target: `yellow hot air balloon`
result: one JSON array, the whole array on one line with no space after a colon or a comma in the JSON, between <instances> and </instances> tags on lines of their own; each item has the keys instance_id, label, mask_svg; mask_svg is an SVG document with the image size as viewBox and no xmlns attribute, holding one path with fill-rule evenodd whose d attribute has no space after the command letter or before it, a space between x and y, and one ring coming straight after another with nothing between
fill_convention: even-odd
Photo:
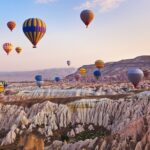
<instances>
[{"instance_id":1,"label":"yellow hot air balloon","mask_svg":"<svg viewBox=\"0 0 150 150\"><path fill-rule=\"evenodd\" d=\"M99 69L104 68L104 62L101 60L96 60L95 62L95 66Z\"/></svg>"},{"instance_id":2,"label":"yellow hot air balloon","mask_svg":"<svg viewBox=\"0 0 150 150\"><path fill-rule=\"evenodd\" d=\"M4 43L3 46L3 48L7 54L8 55L12 50L13 49L13 45L10 43Z\"/></svg>"},{"instance_id":3,"label":"yellow hot air balloon","mask_svg":"<svg viewBox=\"0 0 150 150\"><path fill-rule=\"evenodd\" d=\"M4 88L5 89L3 84L4 83L0 82L0 93L4 92Z\"/></svg>"},{"instance_id":4,"label":"yellow hot air balloon","mask_svg":"<svg viewBox=\"0 0 150 150\"><path fill-rule=\"evenodd\" d=\"M84 68L80 68L79 71L81 75L85 75L87 72L88 71Z\"/></svg>"},{"instance_id":5,"label":"yellow hot air balloon","mask_svg":"<svg viewBox=\"0 0 150 150\"><path fill-rule=\"evenodd\" d=\"M21 47L16 47L16 49L15 49L18 54L21 53L22 49Z\"/></svg>"}]
</instances>

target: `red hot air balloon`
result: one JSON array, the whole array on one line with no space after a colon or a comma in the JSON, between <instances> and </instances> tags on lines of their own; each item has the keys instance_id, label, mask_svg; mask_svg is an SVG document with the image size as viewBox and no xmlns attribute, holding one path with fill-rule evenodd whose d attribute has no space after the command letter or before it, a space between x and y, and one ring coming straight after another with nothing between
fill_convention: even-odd
<instances>
[{"instance_id":1,"label":"red hot air balloon","mask_svg":"<svg viewBox=\"0 0 150 150\"><path fill-rule=\"evenodd\" d=\"M81 20L83 21L86 26L87 27L88 27L90 23L91 23L94 18L94 13L90 10L83 10L80 15Z\"/></svg>"},{"instance_id":2,"label":"red hot air balloon","mask_svg":"<svg viewBox=\"0 0 150 150\"><path fill-rule=\"evenodd\" d=\"M12 31L16 26L16 23L13 21L9 21L7 24L8 28Z\"/></svg>"}]
</instances>

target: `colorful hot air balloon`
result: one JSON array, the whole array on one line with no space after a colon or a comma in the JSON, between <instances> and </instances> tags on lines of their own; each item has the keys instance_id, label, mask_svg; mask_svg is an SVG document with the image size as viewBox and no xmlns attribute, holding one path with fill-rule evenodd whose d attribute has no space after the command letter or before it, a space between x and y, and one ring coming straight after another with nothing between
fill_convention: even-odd
<instances>
[{"instance_id":1,"label":"colorful hot air balloon","mask_svg":"<svg viewBox=\"0 0 150 150\"><path fill-rule=\"evenodd\" d=\"M16 23L13 21L9 21L7 24L8 28L12 31L16 26Z\"/></svg>"},{"instance_id":2,"label":"colorful hot air balloon","mask_svg":"<svg viewBox=\"0 0 150 150\"><path fill-rule=\"evenodd\" d=\"M5 43L4 45L3 43L3 48L7 54L7 55L12 51L13 47L14 46L10 43Z\"/></svg>"},{"instance_id":3,"label":"colorful hot air balloon","mask_svg":"<svg viewBox=\"0 0 150 150\"><path fill-rule=\"evenodd\" d=\"M78 81L80 81L78 80L82 77L81 76L80 74L76 74L75 76L75 80Z\"/></svg>"},{"instance_id":4,"label":"colorful hot air balloon","mask_svg":"<svg viewBox=\"0 0 150 150\"><path fill-rule=\"evenodd\" d=\"M69 66L71 65L71 61L68 60L67 63L68 67Z\"/></svg>"},{"instance_id":5,"label":"colorful hot air balloon","mask_svg":"<svg viewBox=\"0 0 150 150\"><path fill-rule=\"evenodd\" d=\"M96 60L95 62L95 66L99 69L104 68L104 62L101 60Z\"/></svg>"},{"instance_id":6,"label":"colorful hot air balloon","mask_svg":"<svg viewBox=\"0 0 150 150\"><path fill-rule=\"evenodd\" d=\"M128 74L128 78L129 80L134 86L136 88L141 80L143 79L144 75L142 70L138 68L131 68L133 69L128 69L128 73L126 74Z\"/></svg>"},{"instance_id":7,"label":"colorful hot air balloon","mask_svg":"<svg viewBox=\"0 0 150 150\"><path fill-rule=\"evenodd\" d=\"M23 24L23 31L26 36L31 42L33 44L33 48L36 48L37 43L41 40L44 35L46 31L46 24L41 19L35 18L30 18L26 20L25 21Z\"/></svg>"},{"instance_id":8,"label":"colorful hot air balloon","mask_svg":"<svg viewBox=\"0 0 150 150\"><path fill-rule=\"evenodd\" d=\"M55 77L55 81L58 82L61 80L60 77Z\"/></svg>"},{"instance_id":9,"label":"colorful hot air balloon","mask_svg":"<svg viewBox=\"0 0 150 150\"><path fill-rule=\"evenodd\" d=\"M22 49L21 47L16 47L16 49L15 49L18 54L21 53Z\"/></svg>"},{"instance_id":10,"label":"colorful hot air balloon","mask_svg":"<svg viewBox=\"0 0 150 150\"><path fill-rule=\"evenodd\" d=\"M94 18L94 13L90 10L83 10L80 15L81 20L83 21L86 26L87 28L88 26Z\"/></svg>"},{"instance_id":11,"label":"colorful hot air balloon","mask_svg":"<svg viewBox=\"0 0 150 150\"><path fill-rule=\"evenodd\" d=\"M100 70L95 70L93 73L93 74L97 80L98 80L101 75L101 74Z\"/></svg>"},{"instance_id":12,"label":"colorful hot air balloon","mask_svg":"<svg viewBox=\"0 0 150 150\"><path fill-rule=\"evenodd\" d=\"M4 92L5 89L3 84L4 83L0 82L0 93Z\"/></svg>"},{"instance_id":13,"label":"colorful hot air balloon","mask_svg":"<svg viewBox=\"0 0 150 150\"><path fill-rule=\"evenodd\" d=\"M81 75L85 75L87 72L88 71L84 68L80 68L79 71Z\"/></svg>"}]
</instances>

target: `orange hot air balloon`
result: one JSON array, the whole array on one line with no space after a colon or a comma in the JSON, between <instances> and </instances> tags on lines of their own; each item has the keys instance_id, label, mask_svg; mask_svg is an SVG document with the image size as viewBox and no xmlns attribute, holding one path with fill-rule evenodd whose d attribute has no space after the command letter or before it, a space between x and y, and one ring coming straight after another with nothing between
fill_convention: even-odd
<instances>
[{"instance_id":1,"label":"orange hot air balloon","mask_svg":"<svg viewBox=\"0 0 150 150\"><path fill-rule=\"evenodd\" d=\"M18 54L21 53L22 49L21 47L16 47L16 49L15 49Z\"/></svg>"},{"instance_id":2,"label":"orange hot air balloon","mask_svg":"<svg viewBox=\"0 0 150 150\"><path fill-rule=\"evenodd\" d=\"M3 43L3 48L7 54L7 55L12 51L13 47L14 46L10 43L5 43L4 45Z\"/></svg>"},{"instance_id":3,"label":"orange hot air balloon","mask_svg":"<svg viewBox=\"0 0 150 150\"><path fill-rule=\"evenodd\" d=\"M101 60L96 60L95 62L95 66L99 69L104 68L104 62Z\"/></svg>"},{"instance_id":4,"label":"orange hot air balloon","mask_svg":"<svg viewBox=\"0 0 150 150\"><path fill-rule=\"evenodd\" d=\"M81 20L83 21L86 26L87 28L88 26L92 21L94 18L94 13L90 10L83 10L80 15Z\"/></svg>"},{"instance_id":5,"label":"orange hot air balloon","mask_svg":"<svg viewBox=\"0 0 150 150\"><path fill-rule=\"evenodd\" d=\"M9 21L7 24L8 28L12 31L16 26L16 23L13 21Z\"/></svg>"}]
</instances>

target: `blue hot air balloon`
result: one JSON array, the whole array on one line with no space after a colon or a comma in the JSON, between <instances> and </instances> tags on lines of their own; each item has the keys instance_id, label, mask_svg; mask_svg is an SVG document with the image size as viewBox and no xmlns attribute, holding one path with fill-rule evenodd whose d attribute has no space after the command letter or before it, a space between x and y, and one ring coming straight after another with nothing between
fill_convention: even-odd
<instances>
[{"instance_id":1,"label":"blue hot air balloon","mask_svg":"<svg viewBox=\"0 0 150 150\"><path fill-rule=\"evenodd\" d=\"M60 77L55 77L55 81L58 82L61 80Z\"/></svg>"},{"instance_id":2,"label":"blue hot air balloon","mask_svg":"<svg viewBox=\"0 0 150 150\"><path fill-rule=\"evenodd\" d=\"M101 74L100 70L95 70L93 73L93 74L97 80L98 80L101 75Z\"/></svg>"},{"instance_id":3,"label":"blue hot air balloon","mask_svg":"<svg viewBox=\"0 0 150 150\"><path fill-rule=\"evenodd\" d=\"M138 86L139 82L143 79L144 75L143 71L141 69L137 68L130 68L132 69L128 69L128 73L127 73L129 81L133 84L135 88Z\"/></svg>"},{"instance_id":4,"label":"blue hot air balloon","mask_svg":"<svg viewBox=\"0 0 150 150\"><path fill-rule=\"evenodd\" d=\"M36 75L35 78L36 81L42 81L42 75Z\"/></svg>"}]
</instances>

